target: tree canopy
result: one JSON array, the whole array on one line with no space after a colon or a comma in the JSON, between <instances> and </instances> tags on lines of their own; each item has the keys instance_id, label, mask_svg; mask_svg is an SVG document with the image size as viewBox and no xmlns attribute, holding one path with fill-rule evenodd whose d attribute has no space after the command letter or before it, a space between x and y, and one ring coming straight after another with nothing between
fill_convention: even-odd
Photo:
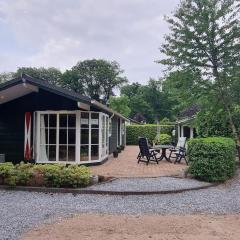
<instances>
[{"instance_id":1,"label":"tree canopy","mask_svg":"<svg viewBox=\"0 0 240 240\"><path fill-rule=\"evenodd\" d=\"M167 22L169 23L171 32L165 38L165 42L161 47L161 52L165 54L165 58L158 62L168 66L170 70L181 70L190 69L201 74L201 78L197 78L199 86L205 87L208 92L208 96L212 101L205 101L210 105L220 103L227 115L233 134L237 141L237 143L240 147L240 135L233 117L237 105L238 105L236 93L236 85L239 86L240 52L240 21L240 5L238 0L183 0L175 12L172 17L167 17ZM192 80L188 79L189 84L192 85Z\"/></svg>"}]
</instances>

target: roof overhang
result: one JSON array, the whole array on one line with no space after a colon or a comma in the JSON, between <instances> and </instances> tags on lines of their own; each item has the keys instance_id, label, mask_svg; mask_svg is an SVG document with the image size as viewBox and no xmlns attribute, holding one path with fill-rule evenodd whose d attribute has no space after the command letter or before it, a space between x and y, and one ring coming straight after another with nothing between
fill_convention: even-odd
<instances>
[{"instance_id":1,"label":"roof overhang","mask_svg":"<svg viewBox=\"0 0 240 240\"><path fill-rule=\"evenodd\" d=\"M33 85L26 83L20 82L19 84L10 86L11 87L6 88L2 90L0 90L0 104L3 104L13 100L24 96L34 92L38 92L39 90L39 88Z\"/></svg>"},{"instance_id":2,"label":"roof overhang","mask_svg":"<svg viewBox=\"0 0 240 240\"><path fill-rule=\"evenodd\" d=\"M177 120L176 123L179 124L186 123L190 121L195 119L196 118L195 114L194 116L190 117Z\"/></svg>"}]
</instances>

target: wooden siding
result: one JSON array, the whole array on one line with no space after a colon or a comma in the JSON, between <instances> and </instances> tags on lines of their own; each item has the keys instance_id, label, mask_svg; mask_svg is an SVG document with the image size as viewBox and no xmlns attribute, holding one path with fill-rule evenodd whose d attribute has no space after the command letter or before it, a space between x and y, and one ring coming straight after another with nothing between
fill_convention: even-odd
<instances>
[{"instance_id":1,"label":"wooden siding","mask_svg":"<svg viewBox=\"0 0 240 240\"><path fill-rule=\"evenodd\" d=\"M16 163L18 163L24 160L24 120L25 112L29 112L49 110L78 110L77 102L55 94L49 92L44 90L39 89L39 93L33 93L14 100L10 102L0 105L0 154L6 154L6 161L10 161ZM109 149L110 155L117 147L117 125L119 117L114 116L112 120L112 135L109 142ZM123 144L126 138L123 135ZM96 109L91 108L91 110L100 111Z\"/></svg>"},{"instance_id":2,"label":"wooden siding","mask_svg":"<svg viewBox=\"0 0 240 240\"><path fill-rule=\"evenodd\" d=\"M40 89L38 93L32 93L7 103L0 105L0 153L6 154L6 161L10 161L16 163L24 160L24 122L25 112L31 112L43 110L74 110L78 109L76 102L68 99L48 92Z\"/></svg>"}]
</instances>

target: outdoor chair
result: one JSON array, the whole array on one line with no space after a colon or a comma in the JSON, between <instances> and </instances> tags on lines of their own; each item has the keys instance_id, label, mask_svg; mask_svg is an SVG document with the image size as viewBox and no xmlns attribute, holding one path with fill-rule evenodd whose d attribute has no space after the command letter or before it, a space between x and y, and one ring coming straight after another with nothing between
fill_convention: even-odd
<instances>
[{"instance_id":1,"label":"outdoor chair","mask_svg":"<svg viewBox=\"0 0 240 240\"><path fill-rule=\"evenodd\" d=\"M158 164L159 162L157 156L157 152L154 150L149 148L147 139L142 137L140 137L138 141L139 145L140 152L139 153L137 157L138 161L138 163L141 162L146 162L147 166L151 160L157 163Z\"/></svg>"},{"instance_id":2,"label":"outdoor chair","mask_svg":"<svg viewBox=\"0 0 240 240\"><path fill-rule=\"evenodd\" d=\"M174 147L169 149L170 151L170 153L169 158L171 159L173 153L175 153L175 157L176 155L176 153L179 152L180 148L185 148L186 142L186 137L180 137L178 141L176 146Z\"/></svg>"},{"instance_id":3,"label":"outdoor chair","mask_svg":"<svg viewBox=\"0 0 240 240\"><path fill-rule=\"evenodd\" d=\"M172 153L176 156L172 157L176 159L175 160L174 164L179 163L181 163L181 161L183 158L188 166L188 162L186 158L186 148L182 147L180 147L178 151Z\"/></svg>"}]
</instances>

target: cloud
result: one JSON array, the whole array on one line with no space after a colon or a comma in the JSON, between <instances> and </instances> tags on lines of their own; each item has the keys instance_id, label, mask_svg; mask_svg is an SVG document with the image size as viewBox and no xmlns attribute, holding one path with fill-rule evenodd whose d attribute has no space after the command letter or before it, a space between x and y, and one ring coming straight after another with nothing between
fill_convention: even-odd
<instances>
[{"instance_id":1,"label":"cloud","mask_svg":"<svg viewBox=\"0 0 240 240\"><path fill-rule=\"evenodd\" d=\"M153 62L161 57L158 49L163 40L163 36L168 30L167 24L163 21L163 16L170 13L178 5L179 0L170 0L166 1L152 0L103 0L99 1L95 0L25 0L0 0L0 24L3 24L8 30L14 41L13 41L15 52L11 51L6 64L1 65L0 70L14 70L19 66L25 65L38 66L55 66L63 70L70 67L80 60L92 58L101 58L118 61L125 72L130 81L135 81L146 82L150 76L155 77L161 75L161 66ZM8 44L3 42L1 47L9 48Z\"/></svg>"}]
</instances>

